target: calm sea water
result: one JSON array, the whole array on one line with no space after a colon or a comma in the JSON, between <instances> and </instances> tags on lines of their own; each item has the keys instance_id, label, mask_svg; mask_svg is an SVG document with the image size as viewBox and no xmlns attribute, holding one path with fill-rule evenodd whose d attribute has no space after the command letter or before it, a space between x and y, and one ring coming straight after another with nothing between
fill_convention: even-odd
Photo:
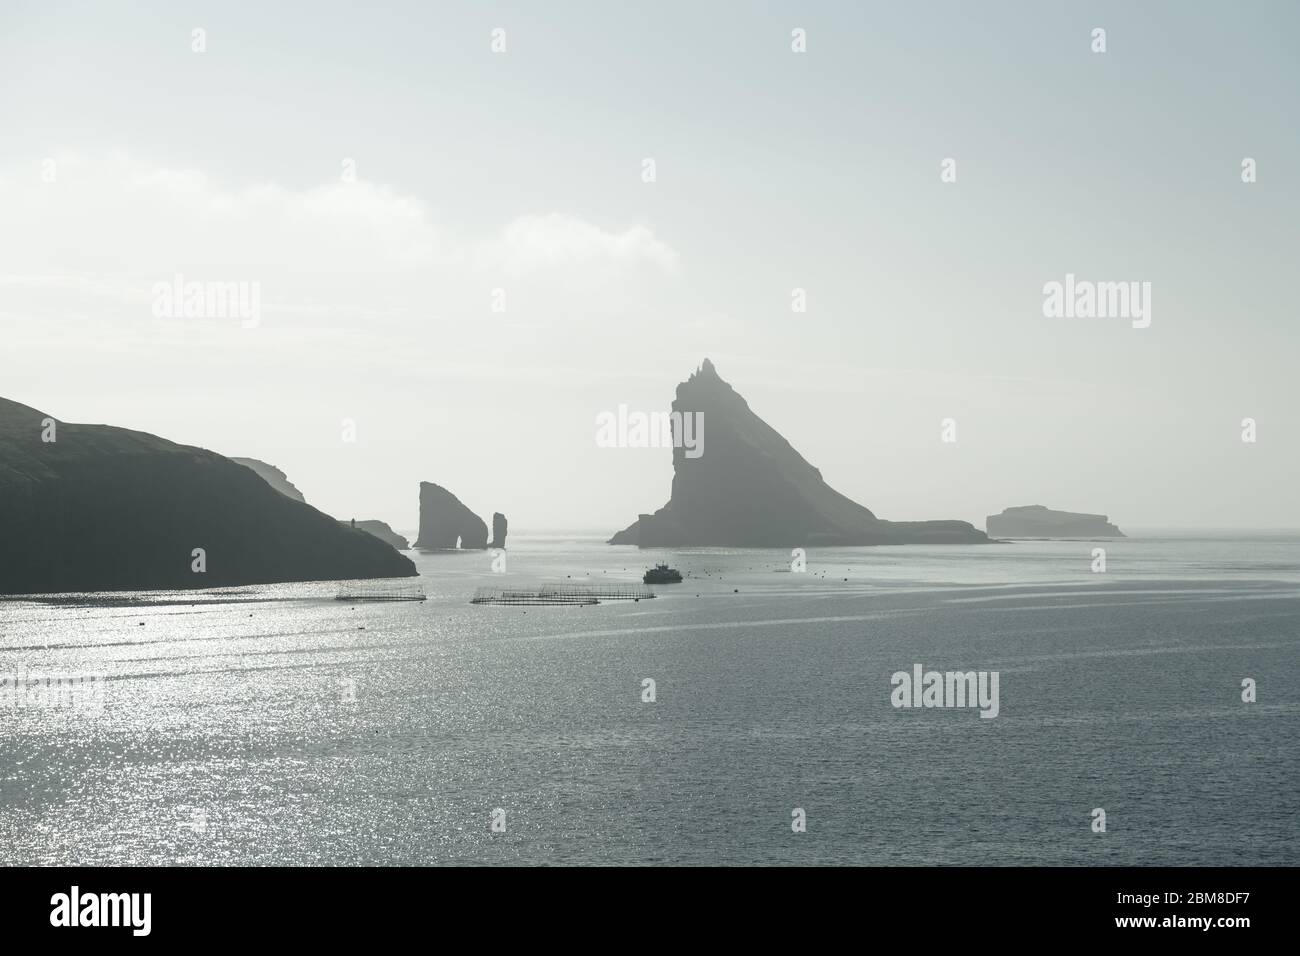
<instances>
[{"instance_id":1,"label":"calm sea water","mask_svg":"<svg viewBox=\"0 0 1300 956\"><path fill-rule=\"evenodd\" d=\"M105 674L96 708L0 699L0 839L6 864L862 863L867 864L1300 864L1300 536L1279 534L808 551L806 573L791 573L788 552L708 550L640 552L581 536L512 537L506 574L491 574L489 554L414 554L428 602L352 604L334 601L337 585L294 585L58 603L0 602L0 674ZM651 601L583 607L487 607L468 604L477 586L632 581L661 558L689 575ZM889 675L919 663L932 670L998 670L1000 715L982 720L975 710L893 709ZM1257 680L1258 702L1242 703L1241 681ZM1105 574L1090 571L1096 546L1107 548ZM1093 808L1106 810L1107 833L1091 832ZM791 830L794 809L806 812L806 833ZM642 702L644 679L655 681L655 702ZM504 833L491 830L496 809L504 810Z\"/></svg>"}]
</instances>

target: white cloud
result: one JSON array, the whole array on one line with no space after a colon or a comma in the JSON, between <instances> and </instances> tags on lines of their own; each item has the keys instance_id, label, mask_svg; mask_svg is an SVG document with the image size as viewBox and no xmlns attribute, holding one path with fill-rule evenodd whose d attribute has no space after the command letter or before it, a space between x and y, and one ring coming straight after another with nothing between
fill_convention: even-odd
<instances>
[{"instance_id":1,"label":"white cloud","mask_svg":"<svg viewBox=\"0 0 1300 956\"><path fill-rule=\"evenodd\" d=\"M588 280L636 269L664 275L677 269L677 254L642 224L611 231L581 219L556 214L520 216L487 236L464 236L438 226L420 199L368 181L336 182L296 191L271 183L239 188L224 187L202 171L156 168L118 152L94 159L73 155L57 157L54 182L42 182L39 163L0 171L0 208L6 212L0 230L0 260L9 275L155 277L188 270L220 271L252 279L279 275L364 277L444 270L510 278L553 276L556 270L572 270Z\"/></svg>"},{"instance_id":2,"label":"white cloud","mask_svg":"<svg viewBox=\"0 0 1300 956\"><path fill-rule=\"evenodd\" d=\"M633 264L644 263L654 265L666 271L674 271L678 265L678 255L644 226L633 226L620 233L611 233L582 220L552 214L545 216L523 216L510 223L500 237L480 247L480 256L488 263L499 264L508 275L524 275L565 265Z\"/></svg>"}]
</instances>

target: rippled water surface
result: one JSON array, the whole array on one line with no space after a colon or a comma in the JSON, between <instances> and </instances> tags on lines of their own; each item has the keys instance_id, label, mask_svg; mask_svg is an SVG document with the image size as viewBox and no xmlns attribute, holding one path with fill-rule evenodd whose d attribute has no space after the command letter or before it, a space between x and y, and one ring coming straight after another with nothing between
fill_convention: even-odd
<instances>
[{"instance_id":1,"label":"rippled water surface","mask_svg":"<svg viewBox=\"0 0 1300 956\"><path fill-rule=\"evenodd\" d=\"M9 675L8 696L0 692L0 834L6 863L831 863L1300 864L1300 537L1224 535L951 547L809 550L806 573L791 573L788 552L711 550L639 552L578 535L512 539L507 575L492 575L489 554L414 554L428 602L356 603L334 601L339 585L319 584L0 603L0 675ZM655 560L667 560L688 576L653 600L586 607L474 607L468 600L478 586L633 581ZM1000 715L982 720L976 710L893 709L889 675L919 663L933 670L998 670ZM12 675L104 675L95 693L73 698L16 696ZM1092 573L1092 548L1106 547L1107 572ZM1107 833L1090 832L1091 810L1106 810ZM1258 681L1258 702L1242 703L1241 681ZM793 809L806 811L807 833L791 831ZM644 679L655 681L656 702L642 702ZM504 809L505 833L491 830L494 809Z\"/></svg>"}]
</instances>

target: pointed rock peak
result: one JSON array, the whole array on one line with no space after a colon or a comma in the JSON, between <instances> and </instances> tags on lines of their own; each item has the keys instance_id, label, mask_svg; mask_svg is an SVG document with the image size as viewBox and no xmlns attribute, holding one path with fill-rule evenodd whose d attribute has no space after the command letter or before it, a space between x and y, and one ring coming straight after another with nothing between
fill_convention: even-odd
<instances>
[{"instance_id":1,"label":"pointed rock peak","mask_svg":"<svg viewBox=\"0 0 1300 956\"><path fill-rule=\"evenodd\" d=\"M683 386L690 386L703 387L706 391L711 392L719 388L731 389L730 385L721 378L711 360L706 357L700 366L690 374L687 380L679 385L679 389Z\"/></svg>"},{"instance_id":2,"label":"pointed rock peak","mask_svg":"<svg viewBox=\"0 0 1300 956\"><path fill-rule=\"evenodd\" d=\"M706 357L700 366L690 374L686 381L679 383L676 390L677 402L685 401L695 403L719 400L738 401L747 408L747 404L735 391L733 386L721 378L711 360ZM682 410L674 403L674 410ZM690 409L698 411L703 409L694 407Z\"/></svg>"},{"instance_id":3,"label":"pointed rock peak","mask_svg":"<svg viewBox=\"0 0 1300 956\"><path fill-rule=\"evenodd\" d=\"M702 546L783 548L812 544L853 546L874 544L987 542L987 536L963 521L889 523L827 485L820 472L797 452L785 438L750 409L744 398L719 376L711 360L705 359L688 381L677 385L672 411L698 416L698 454L690 455L680 446L673 449L674 472L669 503L653 514L641 514L636 523L615 535L609 543L656 547Z\"/></svg>"}]
</instances>

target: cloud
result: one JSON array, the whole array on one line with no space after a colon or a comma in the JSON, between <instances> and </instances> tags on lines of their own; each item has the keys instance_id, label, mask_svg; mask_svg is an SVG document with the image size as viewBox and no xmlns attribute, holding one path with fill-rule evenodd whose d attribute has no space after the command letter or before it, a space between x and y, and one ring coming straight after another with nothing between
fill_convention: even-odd
<instances>
[{"instance_id":1,"label":"cloud","mask_svg":"<svg viewBox=\"0 0 1300 956\"><path fill-rule=\"evenodd\" d=\"M425 382L433 369L441 380L529 381L562 372L566 382L601 380L615 366L628 375L681 345L674 330L689 310L677 252L643 223L598 224L576 216L530 212L471 231L440 225L423 199L371 181L335 182L295 189L271 182L231 186L205 171L169 168L112 153L56 156L53 181L42 181L40 161L0 167L0 316L8 348L0 351L0 381L38 381L51 367L101 386L106 355L138 383L216 383L235 368L259 369L242 386L311 391L321 379L388 389L394 379ZM188 282L245 283L258 288L261 315L256 328L218 317L159 317L154 308L154 289L179 274Z\"/></svg>"},{"instance_id":2,"label":"cloud","mask_svg":"<svg viewBox=\"0 0 1300 956\"><path fill-rule=\"evenodd\" d=\"M525 275L558 267L604 264L649 264L668 272L676 271L679 265L677 254L644 226L632 226L620 233L611 233L582 220L553 214L545 216L522 216L505 227L500 237L482 246L479 253L486 262L499 264L507 275Z\"/></svg>"},{"instance_id":3,"label":"cloud","mask_svg":"<svg viewBox=\"0 0 1300 956\"><path fill-rule=\"evenodd\" d=\"M6 211L0 237L0 259L6 274L37 276L111 275L151 278L189 270L255 279L267 275L366 277L446 271L450 273L528 279L568 271L588 279L640 270L662 276L678 269L678 255L643 224L610 230L579 218L555 214L525 214L482 236L461 235L438 225L421 199L369 181L335 182L295 191L270 182L239 188L224 187L205 172L151 166L120 152L98 158L70 155L54 158L53 181L43 181L40 163L0 170L0 208Z\"/></svg>"}]
</instances>

